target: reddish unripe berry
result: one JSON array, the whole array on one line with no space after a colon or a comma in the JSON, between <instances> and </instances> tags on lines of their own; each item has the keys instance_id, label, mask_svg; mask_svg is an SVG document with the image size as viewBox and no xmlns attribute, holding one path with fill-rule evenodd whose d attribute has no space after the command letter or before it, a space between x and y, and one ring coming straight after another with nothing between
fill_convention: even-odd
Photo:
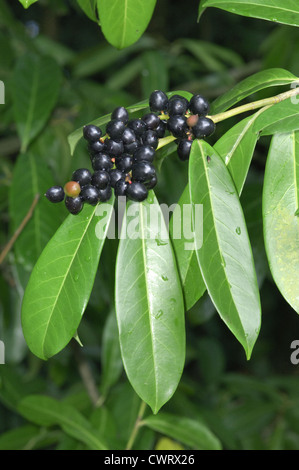
<instances>
[{"instance_id":1,"label":"reddish unripe berry","mask_svg":"<svg viewBox=\"0 0 299 470\"><path fill-rule=\"evenodd\" d=\"M80 194L81 190L80 184L78 182L74 181L70 181L66 183L64 187L65 194L70 197L76 197Z\"/></svg>"}]
</instances>

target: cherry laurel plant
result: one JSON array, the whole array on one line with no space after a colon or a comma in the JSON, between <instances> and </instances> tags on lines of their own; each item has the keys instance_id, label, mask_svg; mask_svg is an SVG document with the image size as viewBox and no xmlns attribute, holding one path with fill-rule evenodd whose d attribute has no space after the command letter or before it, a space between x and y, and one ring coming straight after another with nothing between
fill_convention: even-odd
<instances>
[{"instance_id":1,"label":"cherry laurel plant","mask_svg":"<svg viewBox=\"0 0 299 470\"><path fill-rule=\"evenodd\" d=\"M64 203L70 213L42 252L33 270L25 292L22 309L22 324L25 338L31 351L44 361L59 353L75 337L91 294L102 250L115 214L115 208L122 203L124 210L118 244L115 274L115 306L121 355L126 374L135 391L155 414L171 398L179 383L184 368L186 344L185 333L185 314L206 292L222 320L245 351L246 359L250 358L261 328L261 308L255 264L259 253L253 253L251 242L255 234L249 235L240 199L258 140L262 136L272 136L264 174L262 207L265 245L268 263L274 280L286 301L299 313L299 298L295 287L299 253L297 248L299 203L299 116L297 77L282 69L269 69L248 77L209 105L204 97L184 91L167 92L154 89L150 98L126 109L121 107L75 131L68 137L72 153L81 138L91 158L90 168L76 169L64 187L52 186L45 195L53 203ZM172 158L177 154L189 168L187 185L167 225L155 193L164 158ZM177 237L179 215L186 206L191 208L190 214L194 237L190 239L185 238L183 229ZM284 87L281 93L272 97L236 106L240 101L257 92L272 86ZM208 141L217 123L238 115L239 120L212 145ZM201 207L202 217L198 225L195 215L197 207ZM134 222L138 236L130 236L129 230Z\"/></svg>"}]
</instances>

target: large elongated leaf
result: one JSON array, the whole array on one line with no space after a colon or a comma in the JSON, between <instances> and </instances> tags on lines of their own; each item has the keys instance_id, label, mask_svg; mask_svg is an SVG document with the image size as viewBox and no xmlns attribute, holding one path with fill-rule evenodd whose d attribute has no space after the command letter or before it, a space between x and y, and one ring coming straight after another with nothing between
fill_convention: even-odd
<instances>
[{"instance_id":1,"label":"large elongated leaf","mask_svg":"<svg viewBox=\"0 0 299 470\"><path fill-rule=\"evenodd\" d=\"M39 395L29 395L22 399L18 405L18 411L26 418L30 421L41 426L49 427L50 426L59 425L67 434L84 443L92 450L104 450L108 449L107 444L102 436L97 429L92 427L88 420L71 405L58 401L50 397Z\"/></svg>"},{"instance_id":2,"label":"large elongated leaf","mask_svg":"<svg viewBox=\"0 0 299 470\"><path fill-rule=\"evenodd\" d=\"M283 133L299 129L299 116L298 97L293 97L272 106L259 116L254 125L254 130L261 135L271 135L277 133Z\"/></svg>"},{"instance_id":3,"label":"large elongated leaf","mask_svg":"<svg viewBox=\"0 0 299 470\"><path fill-rule=\"evenodd\" d=\"M298 26L299 26L299 6L297 0L284 0L283 2L280 0L202 0L199 7L199 18L206 7L215 7L237 14L249 17L258 18L275 22Z\"/></svg>"},{"instance_id":4,"label":"large elongated leaf","mask_svg":"<svg viewBox=\"0 0 299 470\"><path fill-rule=\"evenodd\" d=\"M251 356L252 349L259 333L261 312L259 294L251 249L244 217L236 189L227 168L219 155L205 142L196 140L192 146L189 165L189 176L190 198L192 205L203 204L203 227L204 231L203 246L196 246L199 265L209 294L220 316L244 348L247 358ZM195 237L195 245L197 242L197 237Z\"/></svg>"},{"instance_id":5,"label":"large elongated leaf","mask_svg":"<svg viewBox=\"0 0 299 470\"><path fill-rule=\"evenodd\" d=\"M253 127L256 120L265 110L263 109L241 121L224 134L216 143L214 147L225 163L234 181L238 193L241 194L242 189L246 179L258 137L257 133L253 131ZM180 237L173 237L174 221L178 211L180 215L186 207L190 204L189 184L187 184L175 210L170 225L170 232L172 237L173 245L181 278L184 294L186 309L189 310L202 295L206 289L198 264L196 250L185 237L183 227L182 228ZM183 226L187 226L184 222Z\"/></svg>"},{"instance_id":6,"label":"large elongated leaf","mask_svg":"<svg viewBox=\"0 0 299 470\"><path fill-rule=\"evenodd\" d=\"M203 450L221 450L222 447L220 442L217 438L204 423L188 418L177 416L162 412L155 416L149 416L142 421L145 425L158 432L168 436L194 449Z\"/></svg>"},{"instance_id":7,"label":"large elongated leaf","mask_svg":"<svg viewBox=\"0 0 299 470\"><path fill-rule=\"evenodd\" d=\"M180 282L170 241L165 228L162 212L152 191L144 203L128 203L126 216L123 225L117 258L116 273L116 309L122 357L127 376L135 390L146 403L150 405L155 414L161 407L173 394L178 384L183 369L185 356L185 337L183 297ZM138 226L139 234L134 236L134 231L130 234L130 229Z\"/></svg>"},{"instance_id":8,"label":"large elongated leaf","mask_svg":"<svg viewBox=\"0 0 299 470\"><path fill-rule=\"evenodd\" d=\"M299 159L299 132L293 132L288 134L278 134L273 136L266 164L263 192L263 217L265 246L271 272L275 282L283 296L296 312L299 313L299 289L298 278L299 256L299 241L298 195L299 179L298 175Z\"/></svg>"},{"instance_id":9,"label":"large elongated leaf","mask_svg":"<svg viewBox=\"0 0 299 470\"><path fill-rule=\"evenodd\" d=\"M61 73L56 61L48 57L40 57L35 55L27 54L19 59L14 69L12 85L12 91L14 115L20 137L22 144L22 151L26 151L29 144L32 140L41 130L47 121L56 102L61 84Z\"/></svg>"},{"instance_id":10,"label":"large elongated leaf","mask_svg":"<svg viewBox=\"0 0 299 470\"><path fill-rule=\"evenodd\" d=\"M156 4L156 0L148 0L145 2L141 0L126 0L119 2L119 0L97 0L98 10L102 30L105 37L113 46L119 49L122 49L134 43L139 39L146 29L150 21Z\"/></svg>"},{"instance_id":11,"label":"large elongated leaf","mask_svg":"<svg viewBox=\"0 0 299 470\"><path fill-rule=\"evenodd\" d=\"M43 359L47 359L57 353L64 348L75 334L90 296L99 259L106 235L108 223L113 211L113 200L104 206L107 213L104 219L106 227L102 232L97 230L97 224L99 220L97 216L97 207L86 206L80 214L76 216L69 215L46 246L39 258L33 270L24 295L22 310L22 321L24 336L31 351L37 356Z\"/></svg>"},{"instance_id":12,"label":"large elongated leaf","mask_svg":"<svg viewBox=\"0 0 299 470\"><path fill-rule=\"evenodd\" d=\"M28 8L30 8L28 7L39 0L19 0L20 2L23 6L23 7L27 9Z\"/></svg>"},{"instance_id":13,"label":"large elongated leaf","mask_svg":"<svg viewBox=\"0 0 299 470\"><path fill-rule=\"evenodd\" d=\"M213 102L211 106L211 113L215 114L226 111L226 110L250 95L268 87L289 85L299 80L292 73L280 68L273 68L258 72L246 78L233 87L232 89L222 95Z\"/></svg>"}]
</instances>

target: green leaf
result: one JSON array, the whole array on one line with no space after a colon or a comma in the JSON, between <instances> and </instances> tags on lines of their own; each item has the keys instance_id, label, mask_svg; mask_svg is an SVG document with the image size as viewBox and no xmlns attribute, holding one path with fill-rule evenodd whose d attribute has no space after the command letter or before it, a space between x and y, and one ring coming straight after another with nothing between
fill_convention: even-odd
<instances>
[{"instance_id":1,"label":"green leaf","mask_svg":"<svg viewBox=\"0 0 299 470\"><path fill-rule=\"evenodd\" d=\"M21 4L22 4L25 9L29 8L32 4L37 2L39 0L19 0Z\"/></svg>"},{"instance_id":2,"label":"green leaf","mask_svg":"<svg viewBox=\"0 0 299 470\"><path fill-rule=\"evenodd\" d=\"M216 143L214 147L225 163L234 181L238 193L241 194L242 189L246 179L258 137L257 133L252 131L254 124L259 115L265 111L263 108L253 115L239 122L222 136ZM174 221L176 216L184 211L184 207L187 208L190 203L189 186L188 183L174 211L170 226L170 232L180 274L184 295L186 309L189 310L202 296L206 289L200 270L198 263L195 247L192 249L190 242L184 234L189 223L182 224L179 232L180 236L174 236Z\"/></svg>"},{"instance_id":3,"label":"green leaf","mask_svg":"<svg viewBox=\"0 0 299 470\"><path fill-rule=\"evenodd\" d=\"M108 391L110 387L116 383L123 369L122 359L121 358L116 317L114 311L109 314L106 322L103 333L102 349L101 360L102 366L101 389L102 394L106 396Z\"/></svg>"},{"instance_id":4,"label":"green leaf","mask_svg":"<svg viewBox=\"0 0 299 470\"><path fill-rule=\"evenodd\" d=\"M32 216L18 237L14 245L14 249L17 259L17 263L30 273L34 265L46 244L58 228L62 218L63 208L59 205L50 204L44 195L48 188L52 186L53 180L51 172L45 165L44 161L37 155L29 153L19 155L14 169L12 182L10 190L10 206L11 232L14 233L21 223L28 212L34 200L35 196L39 195L39 200L33 211ZM24 181L26 181L26 185L24 187Z\"/></svg>"},{"instance_id":5,"label":"green leaf","mask_svg":"<svg viewBox=\"0 0 299 470\"><path fill-rule=\"evenodd\" d=\"M96 14L96 10L97 0L77 0L77 2L80 7L84 12L89 19L98 23L98 19Z\"/></svg>"},{"instance_id":6,"label":"green leaf","mask_svg":"<svg viewBox=\"0 0 299 470\"><path fill-rule=\"evenodd\" d=\"M68 434L72 437L84 443L92 450L104 450L108 449L107 445L101 434L94 428L90 424L88 420L71 405L58 401L50 397L39 395L29 395L20 401L18 405L18 410L20 414L30 421L41 426L48 427L58 425Z\"/></svg>"},{"instance_id":7,"label":"green leaf","mask_svg":"<svg viewBox=\"0 0 299 470\"><path fill-rule=\"evenodd\" d=\"M282 3L281 0L202 0L199 6L198 19L201 16L205 8L210 7L215 7L233 13L253 18L258 18L279 23L282 23L295 26L299 26L299 6L296 0L284 0Z\"/></svg>"},{"instance_id":8,"label":"green leaf","mask_svg":"<svg viewBox=\"0 0 299 470\"><path fill-rule=\"evenodd\" d=\"M141 58L142 68L142 90L143 96L149 96L153 90L168 90L169 85L168 68L167 58L161 51L157 50L151 50L143 53ZM139 59L140 62L140 56Z\"/></svg>"},{"instance_id":9,"label":"green leaf","mask_svg":"<svg viewBox=\"0 0 299 470\"><path fill-rule=\"evenodd\" d=\"M46 246L35 265L25 291L22 308L22 323L24 335L28 346L35 355L46 360L64 348L76 333L90 296L101 252L105 239L109 222L113 211L113 199L111 203L95 206L85 206L82 212L77 216L69 215ZM102 214L101 220L97 217Z\"/></svg>"},{"instance_id":10,"label":"green leaf","mask_svg":"<svg viewBox=\"0 0 299 470\"><path fill-rule=\"evenodd\" d=\"M152 409L155 414L170 399L177 387L183 370L185 357L185 334L183 297L179 278L171 245L160 206L152 191L143 203L128 202L126 216L123 222L120 242L117 256L116 273L116 308L121 350L124 365L128 378L136 392Z\"/></svg>"},{"instance_id":11,"label":"green leaf","mask_svg":"<svg viewBox=\"0 0 299 470\"><path fill-rule=\"evenodd\" d=\"M168 436L176 440L193 449L200 450L221 450L222 448L220 441L203 422L175 415L172 415L168 413L161 412L155 416L149 416L141 422L155 431Z\"/></svg>"},{"instance_id":12,"label":"green leaf","mask_svg":"<svg viewBox=\"0 0 299 470\"><path fill-rule=\"evenodd\" d=\"M25 152L31 141L35 138L45 125L55 105L61 85L61 71L57 64L53 59L46 57L41 57L29 54L20 58L16 64L13 74L12 84L13 110L18 132L22 142L21 151Z\"/></svg>"},{"instance_id":13,"label":"green leaf","mask_svg":"<svg viewBox=\"0 0 299 470\"><path fill-rule=\"evenodd\" d=\"M258 287L251 249L244 217L236 189L227 168L219 155L206 142L196 140L192 146L189 164L189 176L190 198L193 207L197 204L203 204L203 246L198 245L198 240L195 236L195 243L198 260L208 292L220 316L242 345L249 359L259 332L261 311Z\"/></svg>"},{"instance_id":14,"label":"green leaf","mask_svg":"<svg viewBox=\"0 0 299 470\"><path fill-rule=\"evenodd\" d=\"M265 247L270 269L274 280L282 295L298 314L299 312L298 274L299 252L298 246L299 234L299 220L296 214L298 210L298 194L299 180L298 176L299 156L299 132L294 132L287 134L278 134L273 136L266 164L263 191L263 215Z\"/></svg>"},{"instance_id":15,"label":"green leaf","mask_svg":"<svg viewBox=\"0 0 299 470\"><path fill-rule=\"evenodd\" d=\"M299 129L299 118L298 101L298 97L292 97L274 105L268 108L256 121L254 127L254 131L258 132L261 135L271 135L277 133L284 133Z\"/></svg>"},{"instance_id":16,"label":"green leaf","mask_svg":"<svg viewBox=\"0 0 299 470\"><path fill-rule=\"evenodd\" d=\"M148 0L144 2L141 0L127 0L120 2L117 0L97 0L98 10L102 31L107 41L117 48L122 49L129 46L137 41L142 35L146 29L151 19L156 4L156 0Z\"/></svg>"},{"instance_id":17,"label":"green leaf","mask_svg":"<svg viewBox=\"0 0 299 470\"><path fill-rule=\"evenodd\" d=\"M273 68L271 69L265 70L256 73L244 79L227 92L222 95L213 102L211 106L211 114L222 113L248 96L266 88L276 86L290 85L298 80L292 73L280 68Z\"/></svg>"}]
</instances>

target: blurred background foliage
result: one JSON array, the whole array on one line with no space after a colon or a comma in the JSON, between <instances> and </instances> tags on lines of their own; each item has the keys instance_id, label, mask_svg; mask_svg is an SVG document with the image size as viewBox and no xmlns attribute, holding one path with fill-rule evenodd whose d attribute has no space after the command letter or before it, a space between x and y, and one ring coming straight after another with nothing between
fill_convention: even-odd
<instances>
[{"instance_id":1,"label":"blurred background foliage","mask_svg":"<svg viewBox=\"0 0 299 470\"><path fill-rule=\"evenodd\" d=\"M197 24L197 2L184 3L178 0L158 1L153 17L145 33L136 44L119 51L106 42L98 25L85 16L77 2L62 0L40 0L25 11L17 0L10 1L0 0L0 78L5 84L5 104L0 106L0 247L4 247L30 206L36 190L45 191L50 184L63 184L77 167L89 165L86 149L79 145L71 158L67 137L75 129L121 105L126 106L147 98L153 89L182 90L203 94L211 101L251 74L270 67L282 67L299 76L299 29L238 16L214 9L208 9ZM249 362L240 346L217 316L208 298L204 296L186 315L187 341L187 357L185 370L177 392L164 409L175 414L203 419L227 449L299 449L299 367L290 362L291 342L299 336L297 315L286 303L273 283L265 263L262 242L261 203L261 185L268 141L264 138L259 141L242 199L249 229L252 234L261 291L263 317L261 333ZM105 404L93 421L116 436L121 449L127 441L139 409L139 399L128 383L121 366L113 317L114 266L116 242L109 239L105 245L91 298L79 330L79 336L85 348L78 348L75 340L66 349L46 363L33 356L24 342L20 321L20 309L24 289L33 266L42 249L66 215L65 210L52 210L44 201L39 201L40 209L41 235L38 246L35 240L36 221L30 221L0 266L0 338L6 345L6 365L0 366L0 448L81 448L82 444L60 431L47 432L24 419L17 410L19 400L30 393L40 393L64 400L89 417L92 404L81 375L86 364ZM20 158L21 143L16 114L16 101L23 79L21 65L34 56L41 60L48 56L61 75L60 87L48 118L26 149L29 159ZM160 202L176 203L187 181L187 166L171 155L163 163L156 192ZM160 434L141 428L135 447L143 449L161 448ZM238 117L219 123L212 144L237 121ZM252 96L252 100L274 94L276 90L272 88ZM9 432L17 431L11 440Z\"/></svg>"}]
</instances>

